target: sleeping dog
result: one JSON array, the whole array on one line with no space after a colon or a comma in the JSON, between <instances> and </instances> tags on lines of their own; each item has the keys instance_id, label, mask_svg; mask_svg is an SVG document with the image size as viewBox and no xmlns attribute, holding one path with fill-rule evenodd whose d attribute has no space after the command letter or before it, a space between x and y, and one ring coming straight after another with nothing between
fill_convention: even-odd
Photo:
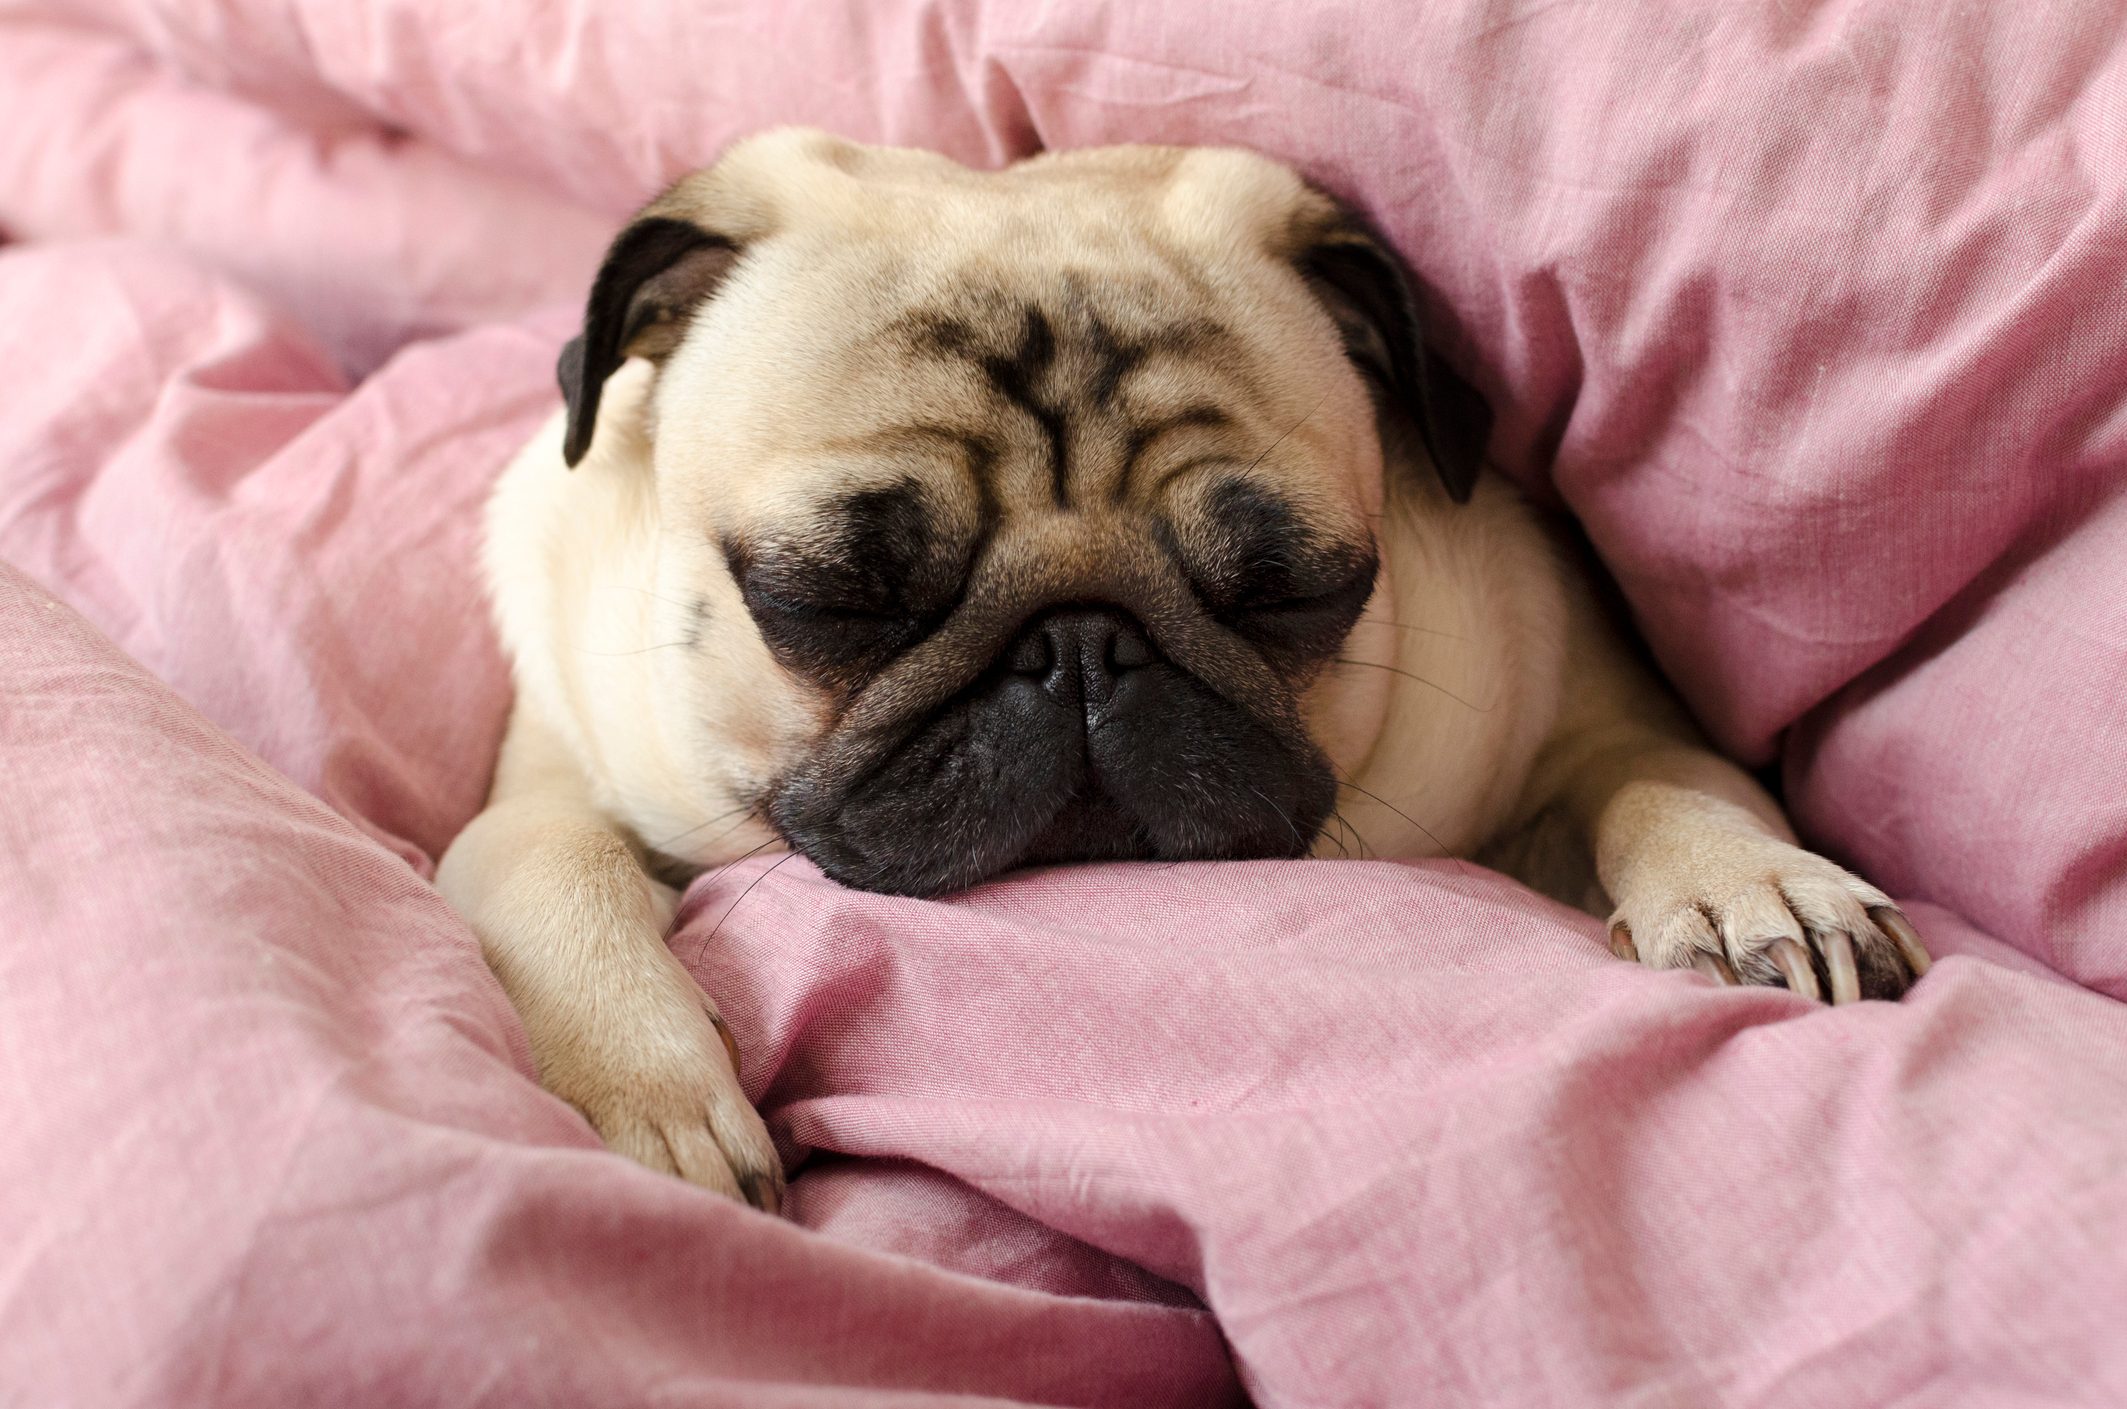
<instances>
[{"instance_id":1,"label":"sleeping dog","mask_svg":"<svg viewBox=\"0 0 2127 1409\"><path fill-rule=\"evenodd\" d=\"M714 1008L665 945L677 884L700 869L783 843L850 887L927 897L1021 866L1082 860L1467 855L1607 918L1620 956L1843 1002L1899 995L1929 964L1915 931L1881 891L1798 846L1775 801L1713 751L1634 650L1573 545L1481 466L1490 411L1423 340L1409 272L1362 219L1279 165L1243 151L1126 147L1049 155L983 174L928 153L863 147L814 131L754 138L657 197L612 244L559 370L565 406L506 470L491 503L485 566L518 691L488 805L445 854L438 876L524 1019L543 1079L624 1155L772 1210L783 1187L775 1148L737 1082L738 1053Z\"/></svg>"}]
</instances>

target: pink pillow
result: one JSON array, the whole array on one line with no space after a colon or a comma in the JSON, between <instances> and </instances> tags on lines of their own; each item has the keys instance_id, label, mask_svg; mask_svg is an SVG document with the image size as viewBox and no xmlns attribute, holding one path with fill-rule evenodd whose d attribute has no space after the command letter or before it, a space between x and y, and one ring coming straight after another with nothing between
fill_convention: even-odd
<instances>
[{"instance_id":1,"label":"pink pillow","mask_svg":"<svg viewBox=\"0 0 2127 1409\"><path fill-rule=\"evenodd\" d=\"M46 240L125 234L164 242L239 278L294 318L352 375L365 375L408 341L443 334L549 302L579 302L611 231L612 219L547 193L534 184L373 126L328 133L185 79L125 39L68 26L14 25L0 44L0 226L19 239Z\"/></svg>"},{"instance_id":2,"label":"pink pillow","mask_svg":"<svg viewBox=\"0 0 2127 1409\"><path fill-rule=\"evenodd\" d=\"M0 375L9 390L0 437L0 559L58 586L128 652L216 722L423 870L482 802L508 701L508 683L475 573L480 511L496 469L549 410L554 333L501 325L416 346L350 392L324 351L258 300L161 247L95 243L21 247L0 253L0 326L17 330Z\"/></svg>"}]
</instances>

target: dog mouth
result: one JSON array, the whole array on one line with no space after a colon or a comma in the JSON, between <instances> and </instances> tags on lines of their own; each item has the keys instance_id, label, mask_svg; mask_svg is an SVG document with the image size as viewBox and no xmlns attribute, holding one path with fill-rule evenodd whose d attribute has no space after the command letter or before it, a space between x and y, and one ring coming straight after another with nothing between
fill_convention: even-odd
<instances>
[{"instance_id":1,"label":"dog mouth","mask_svg":"<svg viewBox=\"0 0 2127 1409\"><path fill-rule=\"evenodd\" d=\"M1159 859L1159 845L1130 812L1102 791L1072 797L1049 824L1028 846L1016 864L1026 866L1083 862Z\"/></svg>"},{"instance_id":2,"label":"dog mouth","mask_svg":"<svg viewBox=\"0 0 2127 1409\"><path fill-rule=\"evenodd\" d=\"M1335 775L1311 741L1289 739L1181 670L1162 664L1128 673L1094 716L1008 672L990 675L887 747L827 744L771 790L767 816L790 845L843 885L876 892L926 897L965 888L1016 867L1101 861L1262 859L1306 855L1334 805Z\"/></svg>"}]
</instances>

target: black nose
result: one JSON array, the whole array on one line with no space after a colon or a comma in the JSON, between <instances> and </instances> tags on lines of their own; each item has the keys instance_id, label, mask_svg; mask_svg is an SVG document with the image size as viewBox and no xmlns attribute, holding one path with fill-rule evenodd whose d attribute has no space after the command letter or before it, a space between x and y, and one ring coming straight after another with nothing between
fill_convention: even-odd
<instances>
[{"instance_id":1,"label":"black nose","mask_svg":"<svg viewBox=\"0 0 2127 1409\"><path fill-rule=\"evenodd\" d=\"M1106 607L1069 607L1050 611L1029 622L1006 653L1006 663L1015 673L1040 678L1043 689L1054 697L1091 708L1111 699L1123 674L1155 662L1156 654L1142 627L1129 614Z\"/></svg>"}]
</instances>

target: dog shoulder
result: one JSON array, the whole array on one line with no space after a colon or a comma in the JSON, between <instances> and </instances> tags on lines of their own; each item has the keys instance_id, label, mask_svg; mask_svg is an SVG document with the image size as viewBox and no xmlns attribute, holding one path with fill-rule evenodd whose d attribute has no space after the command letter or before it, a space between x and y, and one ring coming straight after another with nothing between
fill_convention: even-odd
<instances>
[{"instance_id":1,"label":"dog shoulder","mask_svg":"<svg viewBox=\"0 0 2127 1409\"><path fill-rule=\"evenodd\" d=\"M613 377L593 450L572 470L563 458L564 415L559 411L537 431L500 475L487 506L482 564L498 630L512 667L519 703L565 733L584 713L588 683L581 668L587 652L648 613L652 597L615 588L633 577L629 564L654 552L656 508L649 439L643 426L652 378L648 364L632 362Z\"/></svg>"},{"instance_id":2,"label":"dog shoulder","mask_svg":"<svg viewBox=\"0 0 2127 1409\"><path fill-rule=\"evenodd\" d=\"M1505 825L1535 758L1556 724L1565 673L1569 577L1537 518L1510 483L1487 475L1466 504L1454 505L1429 487L1391 496L1382 527L1386 600L1347 651L1366 679L1385 660L1390 692L1377 743L1358 777L1359 798L1346 809L1368 835L1397 840L1376 847L1386 855L1467 854ZM1424 817L1404 823L1395 807L1367 805L1367 792L1392 801L1423 799Z\"/></svg>"}]
</instances>

